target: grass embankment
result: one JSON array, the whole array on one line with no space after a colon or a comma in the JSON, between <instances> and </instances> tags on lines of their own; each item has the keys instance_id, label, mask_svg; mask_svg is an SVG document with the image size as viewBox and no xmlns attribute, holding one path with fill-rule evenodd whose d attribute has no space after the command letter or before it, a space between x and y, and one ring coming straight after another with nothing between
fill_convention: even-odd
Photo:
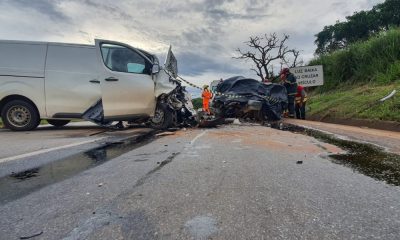
<instances>
[{"instance_id":1,"label":"grass embankment","mask_svg":"<svg viewBox=\"0 0 400 240\"><path fill-rule=\"evenodd\" d=\"M395 89L400 90L400 81L395 82L387 85L378 85L374 86L368 85L363 85L347 87L343 87L334 91L322 93L313 92L311 98L308 104L309 111L308 116L320 119L327 116L332 118L345 119L365 119L389 121L396 121L400 122L400 91L392 98L382 103L378 103L378 100L389 94Z\"/></svg>"},{"instance_id":2,"label":"grass embankment","mask_svg":"<svg viewBox=\"0 0 400 240\"><path fill-rule=\"evenodd\" d=\"M400 121L400 93L398 92L396 96L382 104L374 105L375 102L387 95L394 89L400 92L400 29L395 29L378 35L364 42L360 42L352 45L347 49L338 51L328 55L325 55L311 61L309 65L323 65L324 69L325 85L317 88L311 94L312 97L309 102L310 109L309 116L323 116L328 114L332 117L343 118L355 118L379 120L394 121Z\"/></svg>"}]
</instances>

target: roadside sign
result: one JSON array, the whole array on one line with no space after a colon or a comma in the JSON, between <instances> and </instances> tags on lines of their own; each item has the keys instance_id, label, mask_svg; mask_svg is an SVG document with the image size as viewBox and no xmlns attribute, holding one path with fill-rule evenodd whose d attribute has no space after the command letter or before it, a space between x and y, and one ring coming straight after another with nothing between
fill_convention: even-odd
<instances>
[{"instance_id":1,"label":"roadside sign","mask_svg":"<svg viewBox=\"0 0 400 240\"><path fill-rule=\"evenodd\" d=\"M323 68L322 64L317 66L309 66L292 68L291 67L290 72L294 74L297 80L297 84L306 87L316 86L320 86L324 84L324 79Z\"/></svg>"}]
</instances>

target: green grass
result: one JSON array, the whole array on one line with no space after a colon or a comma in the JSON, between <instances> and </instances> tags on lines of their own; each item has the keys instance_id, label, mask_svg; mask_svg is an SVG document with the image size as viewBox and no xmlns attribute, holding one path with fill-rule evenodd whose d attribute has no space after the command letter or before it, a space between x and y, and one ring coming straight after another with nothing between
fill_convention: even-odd
<instances>
[{"instance_id":1,"label":"green grass","mask_svg":"<svg viewBox=\"0 0 400 240\"><path fill-rule=\"evenodd\" d=\"M352 118L392 121L400 121L400 29L395 29L381 33L365 41L356 43L351 45L346 49L337 51L331 54L320 56L309 63L309 65L324 65L324 86L315 88L310 94L311 98L308 105L311 108L308 115L321 117L329 115L330 117L343 118L347 119ZM398 92L394 98L380 104L374 104L380 99L391 93L395 88Z\"/></svg>"},{"instance_id":2,"label":"green grass","mask_svg":"<svg viewBox=\"0 0 400 240\"><path fill-rule=\"evenodd\" d=\"M344 85L337 89L328 92L322 93L315 92L311 93L311 97L308 103L309 111L309 116L315 116L322 117L329 114L330 117L343 118L353 118L379 120L390 121L396 121L400 122L400 79L390 84L382 85L377 84L373 85L368 84L360 85ZM399 92L392 98L383 103L376 104L377 101L382 98L391 93L395 89Z\"/></svg>"},{"instance_id":3,"label":"green grass","mask_svg":"<svg viewBox=\"0 0 400 240\"><path fill-rule=\"evenodd\" d=\"M345 84L350 85L367 83L376 85L391 84L400 78L400 29L394 29L387 32L384 32L366 41L360 42L350 45L347 49L338 51L328 55L323 55L311 61L308 65L323 65L324 69L325 85L316 89L320 92L332 91Z\"/></svg>"}]
</instances>

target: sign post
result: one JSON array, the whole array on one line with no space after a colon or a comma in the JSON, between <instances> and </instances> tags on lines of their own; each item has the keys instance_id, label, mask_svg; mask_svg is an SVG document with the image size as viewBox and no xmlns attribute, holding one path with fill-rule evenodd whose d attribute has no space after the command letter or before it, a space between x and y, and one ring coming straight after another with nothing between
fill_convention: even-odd
<instances>
[{"instance_id":1,"label":"sign post","mask_svg":"<svg viewBox=\"0 0 400 240\"><path fill-rule=\"evenodd\" d=\"M294 74L297 80L297 84L302 86L305 87L320 86L324 84L324 77L323 68L322 64L317 66L309 66L292 68L291 67L290 72Z\"/></svg>"}]
</instances>

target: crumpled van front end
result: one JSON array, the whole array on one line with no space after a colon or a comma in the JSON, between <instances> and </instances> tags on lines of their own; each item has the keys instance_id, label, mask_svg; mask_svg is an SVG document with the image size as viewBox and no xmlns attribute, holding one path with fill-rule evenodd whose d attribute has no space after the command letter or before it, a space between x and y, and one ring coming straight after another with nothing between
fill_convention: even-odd
<instances>
[{"instance_id":1,"label":"crumpled van front end","mask_svg":"<svg viewBox=\"0 0 400 240\"><path fill-rule=\"evenodd\" d=\"M178 79L177 61L170 47L164 65L155 76L155 96L157 99L157 105L154 116L151 120L153 127L160 128L165 128L168 126L194 126L198 124L195 119L196 113L193 106L191 95L185 88ZM158 62L158 58L155 62L155 66Z\"/></svg>"}]
</instances>

